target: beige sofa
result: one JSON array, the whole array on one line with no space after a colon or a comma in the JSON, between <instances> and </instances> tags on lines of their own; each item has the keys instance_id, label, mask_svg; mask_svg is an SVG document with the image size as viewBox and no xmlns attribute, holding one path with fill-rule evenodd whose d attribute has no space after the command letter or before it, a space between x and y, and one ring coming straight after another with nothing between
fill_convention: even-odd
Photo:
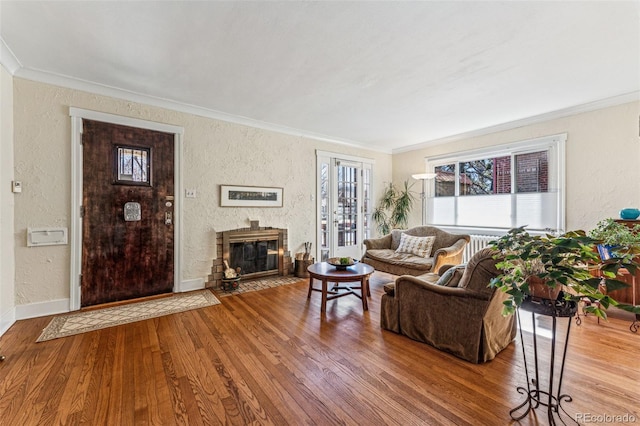
<instances>
[{"instance_id":1,"label":"beige sofa","mask_svg":"<svg viewBox=\"0 0 640 426\"><path fill-rule=\"evenodd\" d=\"M440 274L428 273L417 277L405 275L397 278L395 282L385 285L385 292L381 301L381 327L435 347L473 363L481 363L491 360L515 338L516 332L515 315L502 316L503 302L507 298L506 293L487 286L491 279L499 274L495 266L496 260L492 257L497 253L487 248L476 253L467 264L455 267L445 273L449 266L441 267Z\"/></svg>"},{"instance_id":2,"label":"beige sofa","mask_svg":"<svg viewBox=\"0 0 640 426\"><path fill-rule=\"evenodd\" d=\"M389 234L381 238L373 239L366 239L364 242L366 249L361 261L372 266L377 270L397 275L410 275L417 276L432 271L438 271L441 266L447 264L459 264L462 260L463 251L465 246L470 240L470 235L452 234L433 226L420 226L404 230L394 230ZM435 240L430 256L425 258L412 254L395 252L399 245L402 233L413 236L423 237L428 236L434 236Z\"/></svg>"}]
</instances>

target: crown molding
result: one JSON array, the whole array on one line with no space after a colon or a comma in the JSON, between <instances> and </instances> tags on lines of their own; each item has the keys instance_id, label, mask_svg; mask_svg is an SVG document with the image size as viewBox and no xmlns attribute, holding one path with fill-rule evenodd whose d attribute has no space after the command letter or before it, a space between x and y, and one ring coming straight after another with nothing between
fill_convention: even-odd
<instances>
[{"instance_id":1,"label":"crown molding","mask_svg":"<svg viewBox=\"0 0 640 426\"><path fill-rule=\"evenodd\" d=\"M139 93L53 73L23 67L1 37L0 39L0 62L13 76L25 79L119 99L223 121L274 132L326 142L363 149L365 144L360 142L321 134L222 112L176 101ZM393 149L366 147L366 149L387 154L395 154L413 151L428 147L512 129L609 107L640 100L640 91L620 95L538 115L458 134Z\"/></svg>"},{"instance_id":2,"label":"crown molding","mask_svg":"<svg viewBox=\"0 0 640 426\"><path fill-rule=\"evenodd\" d=\"M15 74L22 66L14 54L8 46L2 37L0 37L0 63L11 75L15 75Z\"/></svg>"},{"instance_id":3,"label":"crown molding","mask_svg":"<svg viewBox=\"0 0 640 426\"><path fill-rule=\"evenodd\" d=\"M20 78L105 96L190 114L274 132L354 147L362 149L364 144L352 140L339 138L258 120L222 112L172 100L153 96L96 83L67 76L19 66L13 75ZM382 152L390 154L391 150L382 150L368 147L369 150Z\"/></svg>"},{"instance_id":4,"label":"crown molding","mask_svg":"<svg viewBox=\"0 0 640 426\"><path fill-rule=\"evenodd\" d=\"M471 131L449 136L399 148L392 150L392 154L396 154L418 150L428 147L499 132L561 118L636 101L640 101L640 91L637 91L562 109L501 124Z\"/></svg>"}]
</instances>

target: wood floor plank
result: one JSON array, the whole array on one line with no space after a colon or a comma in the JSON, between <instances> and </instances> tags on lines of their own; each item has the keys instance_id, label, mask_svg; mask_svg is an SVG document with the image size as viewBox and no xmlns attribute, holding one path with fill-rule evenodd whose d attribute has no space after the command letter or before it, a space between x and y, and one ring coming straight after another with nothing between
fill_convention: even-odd
<instances>
[{"instance_id":1,"label":"wood floor plank","mask_svg":"<svg viewBox=\"0 0 640 426\"><path fill-rule=\"evenodd\" d=\"M13 425L110 424L210 425L214 424L315 425L514 425L508 411L524 400L515 387L526 385L521 343L518 339L489 363L474 365L419 342L379 329L381 286L394 276L376 272L372 278L369 311L363 312L359 298L347 297L328 301L326 315L320 314L320 294L315 293L307 300L308 280L285 286L221 298L222 304L41 343L34 342L51 317L16 322L0 339L0 347L7 358L0 366L0 423ZM634 416L640 423L640 366L636 360L640 349L640 335L629 332L627 319L615 318L599 324L595 317L585 317L581 326L572 325L562 390L574 399L563 406L572 417L582 413ZM546 413L539 410L522 419L521 425L546 424ZM530 357L532 345L525 343L525 350ZM548 339L542 338L540 346L548 345Z\"/></svg>"}]
</instances>

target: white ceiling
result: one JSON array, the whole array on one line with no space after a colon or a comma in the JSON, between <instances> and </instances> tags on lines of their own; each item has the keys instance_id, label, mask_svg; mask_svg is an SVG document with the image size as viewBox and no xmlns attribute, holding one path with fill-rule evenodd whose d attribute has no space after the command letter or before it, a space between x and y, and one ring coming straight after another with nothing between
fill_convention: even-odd
<instances>
[{"instance_id":1,"label":"white ceiling","mask_svg":"<svg viewBox=\"0 0 640 426\"><path fill-rule=\"evenodd\" d=\"M3 0L0 4L1 37L4 41L2 63L14 63L14 75L166 106L271 129L355 144L382 151L400 151L460 134L561 111L612 98L637 100L640 87L640 1L548 1L334 2L149 2L48 2Z\"/></svg>"}]
</instances>

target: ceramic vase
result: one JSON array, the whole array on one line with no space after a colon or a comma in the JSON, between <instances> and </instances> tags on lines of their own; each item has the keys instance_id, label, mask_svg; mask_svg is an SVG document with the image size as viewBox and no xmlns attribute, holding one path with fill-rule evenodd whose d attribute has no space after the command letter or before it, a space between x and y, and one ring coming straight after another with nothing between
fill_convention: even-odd
<instances>
[{"instance_id":1,"label":"ceramic vase","mask_svg":"<svg viewBox=\"0 0 640 426\"><path fill-rule=\"evenodd\" d=\"M620 211L620 218L626 220L634 220L640 217L640 210L636 208L625 208Z\"/></svg>"}]
</instances>

